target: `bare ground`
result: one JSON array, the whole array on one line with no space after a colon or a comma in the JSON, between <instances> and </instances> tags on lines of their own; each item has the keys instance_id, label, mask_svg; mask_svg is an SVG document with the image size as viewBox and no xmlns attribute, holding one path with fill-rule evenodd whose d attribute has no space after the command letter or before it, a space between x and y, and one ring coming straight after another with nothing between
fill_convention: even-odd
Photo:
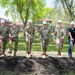
<instances>
[{"instance_id":1,"label":"bare ground","mask_svg":"<svg viewBox=\"0 0 75 75\"><path fill-rule=\"evenodd\" d=\"M48 55L50 55L46 58L42 58L41 56L41 52L32 52L33 57L30 58L26 57L26 53L23 51L24 52L19 52L18 50L17 55L18 56L14 57L9 55L8 54L6 51L7 56L5 57L1 56L3 57L0 57L0 75L75 75L75 58L68 58L67 53L62 53L62 54L61 58L56 57L56 54L58 53L54 52L55 53L51 52L49 53L48 51ZM73 55L74 57L74 54ZM64 56L65 55L67 56Z\"/></svg>"}]
</instances>

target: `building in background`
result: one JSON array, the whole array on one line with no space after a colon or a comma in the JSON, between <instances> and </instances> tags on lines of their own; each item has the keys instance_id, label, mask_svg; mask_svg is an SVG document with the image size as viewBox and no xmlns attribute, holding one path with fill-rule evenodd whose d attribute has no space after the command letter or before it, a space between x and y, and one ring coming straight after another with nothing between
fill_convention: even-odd
<instances>
[{"instance_id":1,"label":"building in background","mask_svg":"<svg viewBox=\"0 0 75 75\"><path fill-rule=\"evenodd\" d=\"M13 23L12 22L6 19L2 18L0 18L0 26L1 24L1 20L5 20L5 25L11 26L9 25Z\"/></svg>"}]
</instances>

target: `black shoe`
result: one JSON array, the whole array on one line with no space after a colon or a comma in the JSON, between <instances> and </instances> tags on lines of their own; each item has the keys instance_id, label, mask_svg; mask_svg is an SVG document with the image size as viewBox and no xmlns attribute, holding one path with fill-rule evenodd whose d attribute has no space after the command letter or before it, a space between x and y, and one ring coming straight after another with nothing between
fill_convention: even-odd
<instances>
[{"instance_id":1,"label":"black shoe","mask_svg":"<svg viewBox=\"0 0 75 75\"><path fill-rule=\"evenodd\" d=\"M69 55L69 58L72 58L72 55Z\"/></svg>"}]
</instances>

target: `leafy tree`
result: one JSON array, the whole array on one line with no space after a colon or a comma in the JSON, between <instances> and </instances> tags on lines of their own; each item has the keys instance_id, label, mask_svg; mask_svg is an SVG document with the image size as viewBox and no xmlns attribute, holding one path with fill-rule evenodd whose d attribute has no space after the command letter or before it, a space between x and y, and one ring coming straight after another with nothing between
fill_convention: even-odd
<instances>
[{"instance_id":1,"label":"leafy tree","mask_svg":"<svg viewBox=\"0 0 75 75\"><path fill-rule=\"evenodd\" d=\"M44 14L42 13L46 12L44 10L45 5L46 7L45 0L39 0L37 1L35 0L33 6L32 4L31 12L30 10L31 14L30 12L32 18L34 22L40 19L40 18L44 18ZM36 1L36 2L35 3L35 1Z\"/></svg>"},{"instance_id":2,"label":"leafy tree","mask_svg":"<svg viewBox=\"0 0 75 75\"><path fill-rule=\"evenodd\" d=\"M39 14L39 10L43 10L42 9L43 7L41 6L45 6L44 3L45 5L45 0L0 0L0 4L3 8L7 8L6 14L7 16L10 12L10 15L14 18L12 19L16 19L20 16L21 19L24 25L24 28L26 26L28 18L32 18L33 15L34 17L37 16L35 14L37 13L38 16ZM32 13L31 11L33 11L33 14ZM36 9L36 7L37 7L37 8ZM38 10L38 13L37 12ZM39 16L39 17L40 17L41 16ZM41 12L41 11L40 11L40 12Z\"/></svg>"},{"instance_id":3,"label":"leafy tree","mask_svg":"<svg viewBox=\"0 0 75 75\"><path fill-rule=\"evenodd\" d=\"M65 11L66 15L70 17L69 21L74 20L75 14L75 0L55 0L55 5L59 5L63 7Z\"/></svg>"}]
</instances>

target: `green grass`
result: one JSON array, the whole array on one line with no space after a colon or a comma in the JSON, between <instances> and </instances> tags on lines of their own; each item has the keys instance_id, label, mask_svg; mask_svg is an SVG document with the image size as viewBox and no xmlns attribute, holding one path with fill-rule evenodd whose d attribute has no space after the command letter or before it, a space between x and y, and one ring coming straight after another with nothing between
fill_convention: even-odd
<instances>
[{"instance_id":1,"label":"green grass","mask_svg":"<svg viewBox=\"0 0 75 75\"><path fill-rule=\"evenodd\" d=\"M36 33L35 35L35 39L33 44L32 47L32 51L41 51L41 46L39 37L39 33ZM19 50L24 50L25 51L26 50L26 46L25 39L23 36L23 33L21 32L20 31L19 36L18 49ZM49 40L51 41L49 42L50 44L48 46L47 51L57 51L56 46L57 45L53 42L53 38ZM65 44L64 45L62 51L63 52L67 52L68 50L68 46L69 46L67 38L66 37L64 43L67 43ZM7 49L9 46L9 44L7 44ZM14 45L13 43L13 47L14 49ZM75 49L73 50L74 52L75 50Z\"/></svg>"}]
</instances>

